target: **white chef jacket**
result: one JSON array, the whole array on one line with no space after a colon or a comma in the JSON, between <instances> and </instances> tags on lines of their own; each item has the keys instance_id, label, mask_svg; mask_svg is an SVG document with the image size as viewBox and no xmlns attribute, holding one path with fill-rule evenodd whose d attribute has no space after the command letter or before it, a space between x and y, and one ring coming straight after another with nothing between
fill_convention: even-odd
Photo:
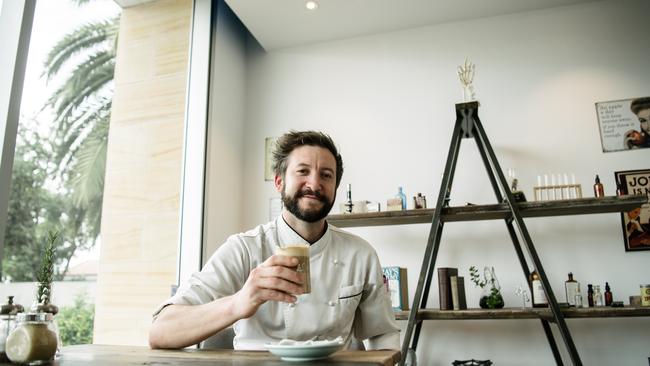
<instances>
[{"instance_id":1,"label":"white chef jacket","mask_svg":"<svg viewBox=\"0 0 650 366\"><path fill-rule=\"evenodd\" d=\"M399 348L399 336L389 296L384 286L381 266L375 251L367 242L359 237L328 224L325 234L310 246L311 293L299 295L296 304L273 301L265 302L252 317L237 321L233 326L235 334L233 345L235 349L264 349L264 344L284 339L307 340L317 336L321 339L333 339L340 336L348 342L351 334L361 340L387 335L378 347L387 348ZM175 304L194 305L207 303L216 299L232 295L242 288L252 270L276 253L276 246L300 243L308 243L289 226L281 216L275 220L244 233L233 235L215 252L200 272L194 273L188 282L180 286L176 294L161 305L154 314L155 318L165 305Z\"/></svg>"}]
</instances>

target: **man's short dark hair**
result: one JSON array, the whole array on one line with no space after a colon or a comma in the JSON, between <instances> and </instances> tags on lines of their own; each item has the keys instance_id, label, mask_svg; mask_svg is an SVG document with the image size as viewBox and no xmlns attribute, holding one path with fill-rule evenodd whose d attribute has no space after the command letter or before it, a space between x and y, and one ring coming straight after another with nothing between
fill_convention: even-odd
<instances>
[{"instance_id":1,"label":"man's short dark hair","mask_svg":"<svg viewBox=\"0 0 650 366\"><path fill-rule=\"evenodd\" d=\"M293 130L281 136L277 141L273 154L273 167L275 174L284 178L286 173L288 162L287 162L289 154L296 148L305 145L322 147L330 151L334 157L336 162L336 188L338 188L343 174L343 165L342 158L330 136L321 132L315 131L293 131Z\"/></svg>"},{"instance_id":2,"label":"man's short dark hair","mask_svg":"<svg viewBox=\"0 0 650 366\"><path fill-rule=\"evenodd\" d=\"M639 98L635 99L631 102L630 107L631 111L635 114L638 114L639 111L647 109L650 109L650 97L646 97L642 98Z\"/></svg>"}]
</instances>

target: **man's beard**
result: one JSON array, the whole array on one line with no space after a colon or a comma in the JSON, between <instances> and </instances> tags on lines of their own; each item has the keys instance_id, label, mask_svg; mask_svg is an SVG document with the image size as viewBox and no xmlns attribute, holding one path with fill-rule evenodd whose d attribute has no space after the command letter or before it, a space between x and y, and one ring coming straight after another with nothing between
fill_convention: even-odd
<instances>
[{"instance_id":1,"label":"man's beard","mask_svg":"<svg viewBox=\"0 0 650 366\"><path fill-rule=\"evenodd\" d=\"M334 200L330 202L322 193L308 189L298 191L292 196L286 194L286 187L283 187L281 194L282 201L287 210L300 220L311 223L319 221L327 216L333 206ZM306 195L313 195L324 204L320 209L303 210L299 206L299 199Z\"/></svg>"}]
</instances>

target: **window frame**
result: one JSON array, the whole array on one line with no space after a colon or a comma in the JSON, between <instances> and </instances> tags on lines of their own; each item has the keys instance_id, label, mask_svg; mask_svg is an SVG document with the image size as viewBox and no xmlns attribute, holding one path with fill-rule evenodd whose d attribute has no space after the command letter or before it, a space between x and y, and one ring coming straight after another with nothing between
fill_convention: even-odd
<instances>
[{"instance_id":1,"label":"window frame","mask_svg":"<svg viewBox=\"0 0 650 366\"><path fill-rule=\"evenodd\" d=\"M189 60L184 135L184 150L182 174L180 206L180 224L178 248L177 284L185 282L190 278L192 273L200 270L202 261L202 249L204 245L204 208L206 173L209 87L212 27L212 11L213 5L211 0L194 0L191 30L190 53Z\"/></svg>"},{"instance_id":2,"label":"window frame","mask_svg":"<svg viewBox=\"0 0 650 366\"><path fill-rule=\"evenodd\" d=\"M0 277L2 273L2 263L4 251L4 240L8 214L8 206L12 176L12 172L22 96L28 54L35 9L36 0L2 1L0 13L0 42L3 46L3 51L0 55L0 189Z\"/></svg>"}]
</instances>

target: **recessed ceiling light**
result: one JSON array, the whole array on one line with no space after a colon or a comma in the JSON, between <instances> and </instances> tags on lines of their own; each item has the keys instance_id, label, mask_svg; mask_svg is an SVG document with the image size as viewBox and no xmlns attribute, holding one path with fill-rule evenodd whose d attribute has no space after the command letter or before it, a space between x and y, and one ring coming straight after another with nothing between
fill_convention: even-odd
<instances>
[{"instance_id":1,"label":"recessed ceiling light","mask_svg":"<svg viewBox=\"0 0 650 366\"><path fill-rule=\"evenodd\" d=\"M319 6L317 2L315 1L308 1L305 3L305 7L309 10L316 10L318 7Z\"/></svg>"}]
</instances>

